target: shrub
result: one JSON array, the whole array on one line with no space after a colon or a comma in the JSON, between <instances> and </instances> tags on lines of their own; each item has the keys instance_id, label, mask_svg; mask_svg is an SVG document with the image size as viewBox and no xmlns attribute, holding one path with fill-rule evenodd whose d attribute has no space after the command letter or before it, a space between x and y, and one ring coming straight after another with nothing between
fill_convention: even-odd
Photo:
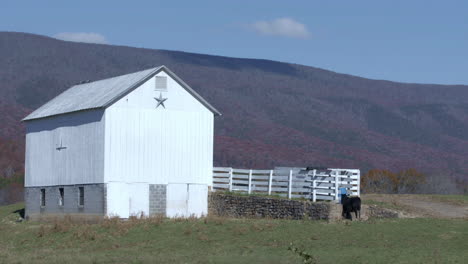
<instances>
[{"instance_id":1,"label":"shrub","mask_svg":"<svg viewBox=\"0 0 468 264\"><path fill-rule=\"evenodd\" d=\"M361 178L361 188L363 192L370 193L413 193L417 192L418 188L422 185L426 183L426 176L422 173L413 168L410 168L396 173L386 170L374 169L365 174Z\"/></svg>"}]
</instances>

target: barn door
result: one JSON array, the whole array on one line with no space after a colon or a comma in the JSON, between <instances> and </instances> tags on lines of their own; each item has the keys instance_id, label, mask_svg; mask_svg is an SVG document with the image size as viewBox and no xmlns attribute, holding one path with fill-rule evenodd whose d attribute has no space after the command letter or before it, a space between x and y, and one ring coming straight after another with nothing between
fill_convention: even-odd
<instances>
[{"instance_id":1,"label":"barn door","mask_svg":"<svg viewBox=\"0 0 468 264\"><path fill-rule=\"evenodd\" d=\"M107 191L106 189L107 197L107 216L112 217L129 218L129 191L127 183L117 182L111 182L107 184Z\"/></svg>"},{"instance_id":2,"label":"barn door","mask_svg":"<svg viewBox=\"0 0 468 264\"><path fill-rule=\"evenodd\" d=\"M208 187L207 185L199 184L189 184L188 192L189 190L188 199L188 215L191 216L200 217L204 215L207 215L208 203Z\"/></svg>"},{"instance_id":3,"label":"barn door","mask_svg":"<svg viewBox=\"0 0 468 264\"><path fill-rule=\"evenodd\" d=\"M166 213L167 217L187 217L188 201L188 184L167 184L167 196Z\"/></svg>"},{"instance_id":4,"label":"barn door","mask_svg":"<svg viewBox=\"0 0 468 264\"><path fill-rule=\"evenodd\" d=\"M167 196L166 213L167 217L188 217L192 216L200 217L207 214L208 203L207 198L208 193L208 189L207 185L199 184L168 184L167 189Z\"/></svg>"},{"instance_id":5,"label":"barn door","mask_svg":"<svg viewBox=\"0 0 468 264\"><path fill-rule=\"evenodd\" d=\"M130 216L136 216L140 217L141 215L145 216L149 216L149 183L129 183L129 212Z\"/></svg>"}]
</instances>

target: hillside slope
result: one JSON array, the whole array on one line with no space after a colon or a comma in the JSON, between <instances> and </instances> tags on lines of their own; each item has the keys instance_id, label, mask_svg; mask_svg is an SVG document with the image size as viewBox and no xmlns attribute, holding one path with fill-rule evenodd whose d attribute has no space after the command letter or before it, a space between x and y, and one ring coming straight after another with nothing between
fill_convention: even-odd
<instances>
[{"instance_id":1,"label":"hillside slope","mask_svg":"<svg viewBox=\"0 0 468 264\"><path fill-rule=\"evenodd\" d=\"M461 178L468 176L468 86L456 86L421 84L408 84L362 78L305 66L265 60L243 59L161 50L144 49L118 46L65 42L47 37L23 33L0 32L0 142L8 139L23 142L24 130L19 120L25 115L73 84L83 80L96 80L165 64L224 114L215 121L215 165L261 168L280 166L322 165L331 167L382 168L395 170L414 167L426 172Z\"/></svg>"}]
</instances>

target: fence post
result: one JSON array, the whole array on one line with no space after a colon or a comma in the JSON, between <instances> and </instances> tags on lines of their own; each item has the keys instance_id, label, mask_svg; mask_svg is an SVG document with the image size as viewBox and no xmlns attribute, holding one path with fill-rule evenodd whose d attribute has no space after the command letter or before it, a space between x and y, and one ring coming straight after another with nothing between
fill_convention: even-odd
<instances>
[{"instance_id":1,"label":"fence post","mask_svg":"<svg viewBox=\"0 0 468 264\"><path fill-rule=\"evenodd\" d=\"M251 186L252 174L252 170L251 168L249 172L248 183L248 194L251 194Z\"/></svg>"},{"instance_id":2,"label":"fence post","mask_svg":"<svg viewBox=\"0 0 468 264\"><path fill-rule=\"evenodd\" d=\"M229 171L229 191L232 192L233 182L232 177L233 179L233 168L230 168Z\"/></svg>"},{"instance_id":3,"label":"fence post","mask_svg":"<svg viewBox=\"0 0 468 264\"><path fill-rule=\"evenodd\" d=\"M288 199L291 199L292 187L292 170L290 170L289 177L288 192Z\"/></svg>"},{"instance_id":4,"label":"fence post","mask_svg":"<svg viewBox=\"0 0 468 264\"><path fill-rule=\"evenodd\" d=\"M270 170L269 180L268 191L268 195L271 195L272 189L272 184L273 170Z\"/></svg>"},{"instance_id":5,"label":"fence post","mask_svg":"<svg viewBox=\"0 0 468 264\"><path fill-rule=\"evenodd\" d=\"M313 196L312 198L313 202L316 202L316 170L313 170L313 176L312 180L313 179L312 183L314 184L312 184L313 190Z\"/></svg>"},{"instance_id":6,"label":"fence post","mask_svg":"<svg viewBox=\"0 0 468 264\"><path fill-rule=\"evenodd\" d=\"M360 196L360 170L357 176L357 196Z\"/></svg>"},{"instance_id":7,"label":"fence post","mask_svg":"<svg viewBox=\"0 0 468 264\"><path fill-rule=\"evenodd\" d=\"M338 175L337 171L334 171L335 175L335 200L338 204L340 202L338 198L338 196L339 192L338 194L339 189L338 185L339 183L338 179Z\"/></svg>"}]
</instances>

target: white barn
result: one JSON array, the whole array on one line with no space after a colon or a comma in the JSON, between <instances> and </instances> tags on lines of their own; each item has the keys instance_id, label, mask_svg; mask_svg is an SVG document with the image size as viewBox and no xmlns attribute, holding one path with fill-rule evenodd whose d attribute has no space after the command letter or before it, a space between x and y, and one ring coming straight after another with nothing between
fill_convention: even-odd
<instances>
[{"instance_id":1,"label":"white barn","mask_svg":"<svg viewBox=\"0 0 468 264\"><path fill-rule=\"evenodd\" d=\"M207 213L207 194L212 185L214 116L221 115L218 111L165 66L142 71L103 80L78 84L62 93L24 118L26 126L25 196L26 218L33 219L67 214L72 216L89 217L117 216L124 218L134 215L146 215L163 214L169 217L194 215L199 216Z\"/></svg>"}]
</instances>

